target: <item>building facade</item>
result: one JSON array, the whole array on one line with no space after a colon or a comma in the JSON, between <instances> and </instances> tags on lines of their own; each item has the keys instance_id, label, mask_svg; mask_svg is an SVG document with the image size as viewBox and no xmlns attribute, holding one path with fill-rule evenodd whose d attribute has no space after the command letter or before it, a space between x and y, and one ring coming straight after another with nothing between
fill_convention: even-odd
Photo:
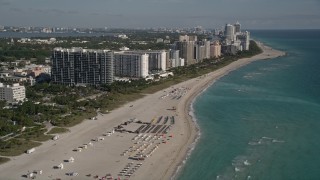
<instances>
[{"instance_id":1,"label":"building facade","mask_svg":"<svg viewBox=\"0 0 320 180\"><path fill-rule=\"evenodd\" d=\"M184 66L184 59L182 58L180 58L179 54L179 50L170 50L169 54L171 55L169 56L170 62L170 67L174 67L173 68L175 67Z\"/></svg>"},{"instance_id":2,"label":"building facade","mask_svg":"<svg viewBox=\"0 0 320 180\"><path fill-rule=\"evenodd\" d=\"M237 21L235 25L234 23L235 33L240 33L241 31L241 24L238 22Z\"/></svg>"},{"instance_id":3,"label":"building facade","mask_svg":"<svg viewBox=\"0 0 320 180\"><path fill-rule=\"evenodd\" d=\"M250 34L248 31L242 32L241 31L241 25L238 21L235 25L227 24L226 23L224 35L225 36L225 40L223 44L222 50L224 54L236 54L237 52L238 51L249 50L250 40Z\"/></svg>"},{"instance_id":4,"label":"building facade","mask_svg":"<svg viewBox=\"0 0 320 180\"><path fill-rule=\"evenodd\" d=\"M196 63L196 54L195 41L179 41L175 42L175 49L178 50L179 50L179 56L185 60L186 65L190 65Z\"/></svg>"},{"instance_id":5,"label":"building facade","mask_svg":"<svg viewBox=\"0 0 320 180\"><path fill-rule=\"evenodd\" d=\"M226 42L227 44L231 44L234 39L235 30L234 26L230 24L226 24L225 29L225 34Z\"/></svg>"},{"instance_id":6,"label":"building facade","mask_svg":"<svg viewBox=\"0 0 320 180\"><path fill-rule=\"evenodd\" d=\"M51 78L53 83L69 85L86 84L90 85L111 84L113 81L113 52L108 50L99 50L89 49L75 48L69 49L59 48L55 48L53 51L51 60L52 60Z\"/></svg>"},{"instance_id":7,"label":"building facade","mask_svg":"<svg viewBox=\"0 0 320 180\"><path fill-rule=\"evenodd\" d=\"M166 70L167 52L163 50L158 50L160 51L141 51L141 53L150 55L148 57L148 66L149 72L160 70L158 71L164 71Z\"/></svg>"},{"instance_id":8,"label":"building facade","mask_svg":"<svg viewBox=\"0 0 320 180\"><path fill-rule=\"evenodd\" d=\"M179 56L184 59L185 65L189 65L200 62L204 59L206 59L210 58L210 41L204 39L200 41L199 42L197 36L194 35L190 36L185 35L181 35L180 37L179 35L179 41L175 42L173 47L175 50L179 50Z\"/></svg>"},{"instance_id":9,"label":"building facade","mask_svg":"<svg viewBox=\"0 0 320 180\"><path fill-rule=\"evenodd\" d=\"M220 41L217 41L213 42L213 43L210 48L211 48L210 55L211 58L217 58L221 56L221 46L219 42Z\"/></svg>"},{"instance_id":10,"label":"building facade","mask_svg":"<svg viewBox=\"0 0 320 180\"><path fill-rule=\"evenodd\" d=\"M149 62L148 64L149 55L147 54L128 52L115 52L114 57L114 76L125 77L141 78L145 78L148 76L149 72Z\"/></svg>"},{"instance_id":11,"label":"building facade","mask_svg":"<svg viewBox=\"0 0 320 180\"><path fill-rule=\"evenodd\" d=\"M210 57L210 41L208 41L205 39L201 41L199 41L197 42L196 51L196 58L198 61L202 61L204 59L209 59Z\"/></svg>"},{"instance_id":12,"label":"building facade","mask_svg":"<svg viewBox=\"0 0 320 180\"><path fill-rule=\"evenodd\" d=\"M244 31L246 32L243 32L237 35L237 39L240 43L241 46L243 50L249 50L250 40L250 33L248 31Z\"/></svg>"},{"instance_id":13,"label":"building facade","mask_svg":"<svg viewBox=\"0 0 320 180\"><path fill-rule=\"evenodd\" d=\"M25 88L24 86L20 86L18 83L11 85L13 86L7 85L3 85L5 84L0 83L0 100L4 100L10 103L17 102L21 101L21 102L25 100L26 97L25 92Z\"/></svg>"},{"instance_id":14,"label":"building facade","mask_svg":"<svg viewBox=\"0 0 320 180\"><path fill-rule=\"evenodd\" d=\"M133 59L135 59L134 56L136 57L136 55L148 55L147 64L148 62L148 71L147 73L149 74L153 72L161 71L165 71L167 68L167 63L169 56L168 56L166 51L164 50L139 50L137 51L124 51L116 52L117 55L123 54L127 54L129 55L125 58L131 59L130 58L131 55ZM115 63L113 64L117 65L116 62L117 60L118 62L119 58L115 58ZM145 74L144 71L143 74ZM144 57L146 56L142 56ZM142 69L144 69L143 67ZM117 72L116 74L118 74ZM115 67L116 69L116 66Z\"/></svg>"}]
</instances>

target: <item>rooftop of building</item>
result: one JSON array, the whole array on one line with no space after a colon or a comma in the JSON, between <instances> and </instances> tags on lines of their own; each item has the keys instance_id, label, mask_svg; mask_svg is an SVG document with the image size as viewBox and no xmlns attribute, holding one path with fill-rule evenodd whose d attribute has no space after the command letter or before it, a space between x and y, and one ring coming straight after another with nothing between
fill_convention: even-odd
<instances>
[{"instance_id":1,"label":"rooftop of building","mask_svg":"<svg viewBox=\"0 0 320 180\"><path fill-rule=\"evenodd\" d=\"M11 85L6 85L2 83L0 83L0 87L5 87L9 88L16 87L20 87L22 86L18 83L15 83Z\"/></svg>"},{"instance_id":2,"label":"rooftop of building","mask_svg":"<svg viewBox=\"0 0 320 180\"><path fill-rule=\"evenodd\" d=\"M79 47L65 48L60 47L56 47L55 49L54 47L54 51L67 52L81 52L85 53L87 52L100 53L104 53L112 51L108 49L87 49Z\"/></svg>"}]
</instances>

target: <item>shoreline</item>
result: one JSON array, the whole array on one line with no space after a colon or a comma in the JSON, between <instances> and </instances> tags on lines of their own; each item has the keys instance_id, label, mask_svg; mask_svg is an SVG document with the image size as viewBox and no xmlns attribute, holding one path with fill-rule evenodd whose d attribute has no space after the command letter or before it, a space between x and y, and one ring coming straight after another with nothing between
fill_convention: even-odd
<instances>
[{"instance_id":1,"label":"shoreline","mask_svg":"<svg viewBox=\"0 0 320 180\"><path fill-rule=\"evenodd\" d=\"M176 163L176 165L172 164L170 165L176 167L174 171L171 172L170 179L168 175L164 175L162 179L169 179L173 180L177 178L182 169L186 162L189 158L198 142L201 137L201 131L200 127L197 123L197 121L193 107L193 105L197 98L200 96L211 86L218 80L224 76L235 70L252 62L260 60L265 60L272 59L286 55L286 53L282 51L274 49L266 45L259 41L255 41L260 48L262 49L262 53L249 58L243 58L236 61L215 71L223 71L223 72L215 74L213 71L205 75L206 77L209 76L209 79L201 83L200 87L195 90L194 94L189 97L189 99L185 105L185 117L191 125L193 122L193 128L196 128L195 132L191 131L191 136L193 140L189 145L189 146L185 152L183 157L180 159L180 163ZM225 71L220 69L227 69ZM187 106L189 110L186 111ZM241 61L240 63L237 61ZM227 68L232 67L233 68ZM231 66L234 65L236 66Z\"/></svg>"},{"instance_id":2,"label":"shoreline","mask_svg":"<svg viewBox=\"0 0 320 180\"><path fill-rule=\"evenodd\" d=\"M48 141L37 147L35 152L31 154L24 154L11 158L11 161L0 165L0 178L8 179L20 179L30 171L42 169L44 174L38 176L39 179L72 179L72 176L65 176L71 172L78 172L80 179L92 179L93 174L99 177L110 173L116 178L119 171L129 163L133 162L136 164L140 162L144 164L129 178L138 180L145 179L172 179L178 174L197 143L195 140L200 138L199 133L201 133L198 127L196 119L192 117L193 110L192 106L197 97L199 96L218 79L232 71L251 62L258 60L275 58L286 54L257 42L263 51L261 54L248 58L240 59L228 65L208 74L182 82L124 105L108 114L99 114L96 120L86 120L78 125L71 127L69 132L60 135L60 138L56 141ZM137 119L145 122L149 122L155 126L168 127L168 123L161 123L161 125L153 121L163 116L164 117L175 117L176 121L169 132L171 137L165 137L160 140L159 148L149 157L142 161L134 161L130 159L128 155L123 156L121 152L126 151L132 147L139 146L138 142L133 140L137 134L116 132L109 136L104 136L105 133L125 122L131 119ZM86 148L81 152L75 152L74 149L89 142L94 144ZM141 124L132 123L132 125L125 126L132 130L136 130ZM172 91L180 93L180 97L168 96ZM64 162L65 168L59 170L54 167ZM153 147L155 143L142 141L147 145ZM73 163L66 162L71 156L75 159ZM151 137L156 136L156 133L143 133ZM104 137L104 140L99 141L95 140L98 137ZM173 111L170 107L176 107Z\"/></svg>"}]
</instances>

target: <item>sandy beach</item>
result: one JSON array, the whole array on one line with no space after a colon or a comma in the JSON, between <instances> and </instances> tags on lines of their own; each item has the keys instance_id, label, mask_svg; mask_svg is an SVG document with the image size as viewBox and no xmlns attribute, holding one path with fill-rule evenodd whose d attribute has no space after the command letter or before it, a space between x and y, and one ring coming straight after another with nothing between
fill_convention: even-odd
<instances>
[{"instance_id":1,"label":"sandy beach","mask_svg":"<svg viewBox=\"0 0 320 180\"><path fill-rule=\"evenodd\" d=\"M244 58L234 62L220 69L203 76L186 81L155 93L147 95L140 99L129 103L107 114L99 114L96 120L86 120L82 123L74 127L70 128L70 132L62 134L58 140L50 140L35 148L34 152L30 154L24 154L13 158L7 163L0 165L0 179L26 179L28 173L33 172L37 179L122 179L145 180L170 179L184 160L192 144L198 136L198 130L196 125L190 115L190 106L195 97L219 78L238 68L256 60L269 59L285 55L285 53L271 48L257 42L264 52L251 58ZM113 132L115 127L119 127L122 132L117 131ZM64 164L62 169L58 166ZM127 131L136 132L131 134ZM75 160L70 162L70 158ZM41 175L38 170L42 170Z\"/></svg>"}]
</instances>

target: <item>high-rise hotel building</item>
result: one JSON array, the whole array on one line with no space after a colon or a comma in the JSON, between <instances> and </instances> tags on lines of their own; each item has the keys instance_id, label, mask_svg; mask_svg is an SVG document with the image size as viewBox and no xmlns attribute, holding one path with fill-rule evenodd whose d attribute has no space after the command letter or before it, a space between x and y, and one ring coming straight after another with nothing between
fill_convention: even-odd
<instances>
[{"instance_id":1,"label":"high-rise hotel building","mask_svg":"<svg viewBox=\"0 0 320 180\"><path fill-rule=\"evenodd\" d=\"M220 41L217 41L213 42L213 43L210 48L211 48L210 53L211 53L210 56L212 58L217 58L221 56L221 46L219 42Z\"/></svg>"},{"instance_id":2,"label":"high-rise hotel building","mask_svg":"<svg viewBox=\"0 0 320 180\"><path fill-rule=\"evenodd\" d=\"M176 42L175 43L175 50L179 50L179 56L185 59L185 63L186 65L190 65L196 63L196 56L195 45L195 41L178 41Z\"/></svg>"},{"instance_id":3,"label":"high-rise hotel building","mask_svg":"<svg viewBox=\"0 0 320 180\"><path fill-rule=\"evenodd\" d=\"M169 52L169 67L172 68L182 66L184 66L184 59L182 58L180 58L179 54L179 50L172 50L172 48Z\"/></svg>"},{"instance_id":4,"label":"high-rise hotel building","mask_svg":"<svg viewBox=\"0 0 320 180\"><path fill-rule=\"evenodd\" d=\"M140 78L144 78L148 76L149 72L149 62L148 64L149 55L145 53L125 52L115 52L114 57L114 75L120 77L127 77Z\"/></svg>"},{"instance_id":5,"label":"high-rise hotel building","mask_svg":"<svg viewBox=\"0 0 320 180\"><path fill-rule=\"evenodd\" d=\"M200 62L204 59L206 59L210 58L210 42L205 39L199 42L197 36L180 35L179 37L179 41L175 41L173 48L175 50L179 50L179 56L185 60L185 65L189 65Z\"/></svg>"},{"instance_id":6,"label":"high-rise hotel building","mask_svg":"<svg viewBox=\"0 0 320 180\"><path fill-rule=\"evenodd\" d=\"M69 85L85 84L89 85L110 84L113 82L113 61L114 55L112 51L106 50L97 50L91 49L73 48L69 49L59 48L54 48L51 59L52 63L51 78L54 83Z\"/></svg>"},{"instance_id":7,"label":"high-rise hotel building","mask_svg":"<svg viewBox=\"0 0 320 180\"><path fill-rule=\"evenodd\" d=\"M250 34L248 31L242 32L241 29L241 25L238 21L237 23L233 25L229 24L226 24L224 33L225 39L222 49L223 53L229 54L228 53L232 54L236 54L237 51L249 50L250 42Z\"/></svg>"},{"instance_id":8,"label":"high-rise hotel building","mask_svg":"<svg viewBox=\"0 0 320 180\"><path fill-rule=\"evenodd\" d=\"M240 33L241 33L241 24L238 22L237 21L234 25L234 30L235 34Z\"/></svg>"},{"instance_id":9,"label":"high-rise hotel building","mask_svg":"<svg viewBox=\"0 0 320 180\"><path fill-rule=\"evenodd\" d=\"M159 51L154 50L152 51L143 51L143 53L145 53L149 55L148 61L149 65L149 72L151 72L155 70L164 71L166 70L167 54L167 52L163 50L159 50Z\"/></svg>"},{"instance_id":10,"label":"high-rise hotel building","mask_svg":"<svg viewBox=\"0 0 320 180\"><path fill-rule=\"evenodd\" d=\"M235 38L235 28L234 26L230 24L226 24L225 29L225 34L226 42L228 45L232 43L235 39L234 36Z\"/></svg>"},{"instance_id":11,"label":"high-rise hotel building","mask_svg":"<svg viewBox=\"0 0 320 180\"><path fill-rule=\"evenodd\" d=\"M240 41L241 46L243 50L249 50L250 42L250 32L246 31L244 32L243 32L237 35L237 40Z\"/></svg>"},{"instance_id":12,"label":"high-rise hotel building","mask_svg":"<svg viewBox=\"0 0 320 180\"><path fill-rule=\"evenodd\" d=\"M179 55L180 57L185 59L185 63L186 65L190 65L196 63L197 61L197 54L196 43L198 40L197 36L180 35L179 37L179 41L176 41L174 45L174 49L177 50L179 50Z\"/></svg>"},{"instance_id":13,"label":"high-rise hotel building","mask_svg":"<svg viewBox=\"0 0 320 180\"><path fill-rule=\"evenodd\" d=\"M139 50L137 51L125 51L115 52L114 61L115 76L125 77L129 77L144 78L153 73L154 72L161 71L165 71L167 68L167 52L163 50Z\"/></svg>"}]
</instances>

